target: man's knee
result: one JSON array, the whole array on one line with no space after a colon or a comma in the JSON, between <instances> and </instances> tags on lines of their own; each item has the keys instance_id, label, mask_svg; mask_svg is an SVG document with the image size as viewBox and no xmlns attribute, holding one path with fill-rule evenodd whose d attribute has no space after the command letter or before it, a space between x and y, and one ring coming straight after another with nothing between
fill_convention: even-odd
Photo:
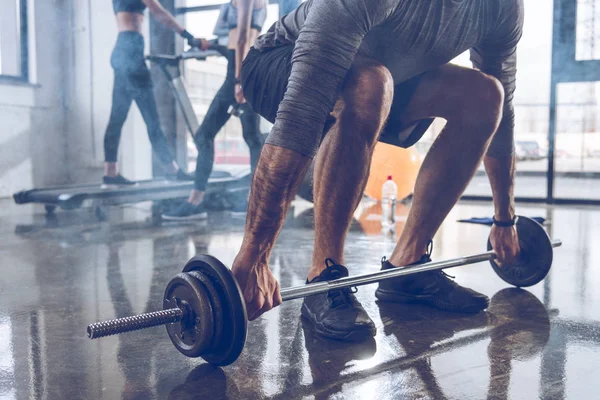
<instances>
[{"instance_id":1,"label":"man's knee","mask_svg":"<svg viewBox=\"0 0 600 400\"><path fill-rule=\"evenodd\" d=\"M482 134L493 135L501 121L504 101L504 92L502 84L496 78L478 71L473 70L471 79L469 79L469 85L465 93L467 97L465 101L462 118L464 118L463 123L470 125L476 125Z\"/></svg>"},{"instance_id":2,"label":"man's knee","mask_svg":"<svg viewBox=\"0 0 600 400\"><path fill-rule=\"evenodd\" d=\"M345 83L343 97L343 109L349 111L354 123L358 126L372 127L376 129L384 124L388 116L393 98L394 88L394 83L390 71L384 66L373 61L365 61L363 60L353 66Z\"/></svg>"}]
</instances>

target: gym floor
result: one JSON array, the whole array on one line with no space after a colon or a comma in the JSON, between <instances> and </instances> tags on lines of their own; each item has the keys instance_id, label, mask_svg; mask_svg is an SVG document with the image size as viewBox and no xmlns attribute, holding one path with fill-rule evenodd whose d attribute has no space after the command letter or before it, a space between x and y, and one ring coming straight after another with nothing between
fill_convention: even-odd
<instances>
[{"instance_id":1,"label":"gym floor","mask_svg":"<svg viewBox=\"0 0 600 400\"><path fill-rule=\"evenodd\" d=\"M246 347L237 363L220 369L179 354L171 344L163 327L91 341L86 336L86 327L90 322L160 309L164 287L194 253L211 253L230 264L241 242L244 219L214 213L206 223L152 225L147 219L149 212L143 206L111 209L110 223L99 223L89 211L59 212L51 219L32 206L15 206L8 200L0 202L0 247L3 269L0 279L0 398L17 399L260 399L340 399L344 398L411 399L471 399L494 398L529 399L592 399L600 389L596 365L600 365L600 292L594 285L600 284L600 209L518 205L519 214L546 218L551 236L564 240L563 246L555 250L554 266L546 280L526 291L508 287L485 263L448 270L460 283L487 294L492 299L489 311L472 316L444 313L417 306L378 306L374 296L375 285L360 287L357 295L379 329L375 340L357 345L318 339L300 318L301 300L289 301L250 324ZM296 203L275 249L271 266L283 287L303 284L310 257L313 236L311 208L305 203ZM453 210L434 241L434 261L484 251L489 227L454 222L461 218L492 216L490 204L461 203ZM352 274L377 271L379 259L390 252L394 242L378 233L377 211L366 206L358 212L347 241L346 262ZM399 227L407 208L399 207Z\"/></svg>"}]
</instances>

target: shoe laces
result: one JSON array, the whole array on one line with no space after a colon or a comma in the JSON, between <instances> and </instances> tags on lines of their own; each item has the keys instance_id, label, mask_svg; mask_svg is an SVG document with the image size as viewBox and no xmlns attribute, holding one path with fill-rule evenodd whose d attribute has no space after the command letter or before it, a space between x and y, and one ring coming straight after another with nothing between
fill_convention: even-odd
<instances>
[{"instance_id":1,"label":"shoe laces","mask_svg":"<svg viewBox=\"0 0 600 400\"><path fill-rule=\"evenodd\" d=\"M330 290L327 295L330 300L332 308L348 305L352 306L355 302L354 294L358 291L357 287L350 287L348 288L342 288L338 289ZM330 258L325 259L326 268L330 268L339 265ZM337 270L333 270L331 273L332 278L335 279L341 278L341 274Z\"/></svg>"},{"instance_id":2,"label":"shoe laces","mask_svg":"<svg viewBox=\"0 0 600 400\"><path fill-rule=\"evenodd\" d=\"M439 270L435 271L431 271L433 272L433 276L437 285L445 286L449 288L457 286L457 283L454 281L455 277L446 273L446 272L442 270Z\"/></svg>"}]
</instances>

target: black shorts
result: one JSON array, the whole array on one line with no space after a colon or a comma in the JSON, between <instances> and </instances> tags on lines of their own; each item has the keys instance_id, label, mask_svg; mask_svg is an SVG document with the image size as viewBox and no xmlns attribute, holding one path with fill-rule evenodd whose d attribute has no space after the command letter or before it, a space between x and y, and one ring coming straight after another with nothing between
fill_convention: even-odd
<instances>
[{"instance_id":1,"label":"black shorts","mask_svg":"<svg viewBox=\"0 0 600 400\"><path fill-rule=\"evenodd\" d=\"M244 95L247 100L256 112L272 123L274 123L279 105L283 99L291 71L291 58L294 46L292 43L280 47L259 51L252 47L243 62L241 77ZM394 96L389 118L380 136L379 141L406 148L415 144L423 135L435 119L430 118L417 121L408 125L402 124L399 117L407 106L419 83L422 75L419 75L395 86ZM332 126L328 122L325 126L325 132Z\"/></svg>"}]
</instances>

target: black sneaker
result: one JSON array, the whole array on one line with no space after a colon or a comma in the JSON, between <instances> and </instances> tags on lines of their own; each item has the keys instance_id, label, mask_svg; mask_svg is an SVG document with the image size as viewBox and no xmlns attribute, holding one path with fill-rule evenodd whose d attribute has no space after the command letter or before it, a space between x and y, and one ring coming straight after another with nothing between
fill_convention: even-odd
<instances>
[{"instance_id":1,"label":"black sneaker","mask_svg":"<svg viewBox=\"0 0 600 400\"><path fill-rule=\"evenodd\" d=\"M195 176L184 171L180 168L179 168L176 173L170 173L165 175L166 179L174 181L193 181L195 180Z\"/></svg>"},{"instance_id":2,"label":"black sneaker","mask_svg":"<svg viewBox=\"0 0 600 400\"><path fill-rule=\"evenodd\" d=\"M375 294L378 299L383 302L423 304L447 311L467 313L477 313L487 308L489 303L488 297L471 289L463 287L454 282L449 275L440 270L417 273L380 282ZM419 261L410 265L424 264L430 261L432 242L430 242L428 251ZM382 270L397 268L384 258L382 260Z\"/></svg>"},{"instance_id":3,"label":"black sneaker","mask_svg":"<svg viewBox=\"0 0 600 400\"><path fill-rule=\"evenodd\" d=\"M128 185L132 186L137 184L137 182L129 180L121 175L122 174L117 174L119 175L113 177L109 176L104 176L103 179L103 184L108 186L111 185L117 186L124 185Z\"/></svg>"},{"instance_id":4,"label":"black sneaker","mask_svg":"<svg viewBox=\"0 0 600 400\"><path fill-rule=\"evenodd\" d=\"M313 325L316 332L325 337L345 341L360 341L374 337L376 333L376 327L354 295L355 291L349 288L331 290L327 293L305 297L301 310L302 315ZM326 269L319 275L307 284L318 282L328 281L348 276L348 271L344 266L336 264L330 259L326 259Z\"/></svg>"},{"instance_id":5,"label":"black sneaker","mask_svg":"<svg viewBox=\"0 0 600 400\"><path fill-rule=\"evenodd\" d=\"M161 217L165 220L198 220L207 218L207 212L202 203L199 205L195 205L187 201L182 202L182 203L168 211L164 212Z\"/></svg>"}]
</instances>

